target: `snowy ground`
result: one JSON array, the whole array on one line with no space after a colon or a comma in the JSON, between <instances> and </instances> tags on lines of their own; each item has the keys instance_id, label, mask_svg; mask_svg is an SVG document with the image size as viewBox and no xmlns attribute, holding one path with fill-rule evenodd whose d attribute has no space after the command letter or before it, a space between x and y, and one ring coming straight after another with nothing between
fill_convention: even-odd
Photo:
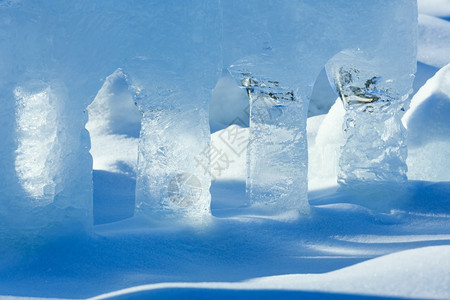
<instances>
[{"instance_id":1,"label":"snowy ground","mask_svg":"<svg viewBox=\"0 0 450 300\"><path fill-rule=\"evenodd\" d=\"M245 207L245 153L238 155L227 152L234 162L214 180L211 190L213 218L204 227L150 226L142 220L131 218L134 207L134 170L139 120L133 105L128 105L122 75L116 72L107 81L97 99L97 105L107 105L111 108L105 113L91 106L90 113L99 117L90 124L94 162L94 197L95 236L60 238L44 245L22 246L16 251L0 254L0 295L0 299L14 299L22 297L62 298L139 299L144 297L167 298L300 298L369 298L373 297L450 298L450 165L448 161L450 145L450 2L443 0L419 1L419 8L425 14L419 17L419 60L411 108L404 119L410 140L409 181L406 187L382 190L376 189L357 194L337 188L335 183L337 155L342 138L339 132L342 110L323 75L319 76L314 89L308 128L310 163L310 192L311 216L297 218L293 216L261 217ZM228 125L238 117L241 126L246 126L246 94L234 85L229 77L224 76L217 86L211 106L212 143L225 151L226 147L220 137L225 130L236 130L246 139L247 129Z\"/></svg>"}]
</instances>

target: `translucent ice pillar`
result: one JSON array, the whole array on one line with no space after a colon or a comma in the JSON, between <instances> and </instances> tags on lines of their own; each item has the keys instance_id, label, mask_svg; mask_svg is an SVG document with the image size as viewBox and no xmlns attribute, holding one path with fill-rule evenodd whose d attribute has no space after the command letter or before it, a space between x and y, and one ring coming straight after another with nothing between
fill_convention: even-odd
<instances>
[{"instance_id":1,"label":"translucent ice pillar","mask_svg":"<svg viewBox=\"0 0 450 300\"><path fill-rule=\"evenodd\" d=\"M307 76L302 75L302 60L299 54L296 32L302 21L294 13L297 3L286 1L275 3L268 1L230 1L224 5L224 63L238 83L247 91L249 97L250 133L247 155L247 192L252 206L270 214L294 210L303 213L308 213L309 207L307 200L307 161L306 116L308 101L308 91Z\"/></svg>"},{"instance_id":2,"label":"translucent ice pillar","mask_svg":"<svg viewBox=\"0 0 450 300\"><path fill-rule=\"evenodd\" d=\"M92 196L92 184L90 179L92 162L89 153L82 151L88 148L89 142L86 132L81 125L82 114L78 110L74 112L69 100L65 86L61 83L55 82L50 83L30 81L17 83L13 91L6 100L14 103L12 130L6 133L11 136L6 138L4 150L14 151L5 156L13 159L9 169L3 169L5 178L2 185L0 197L3 207L2 212L2 227L11 233L15 231L19 234L65 231L65 230L78 232L89 231L92 224L91 200Z\"/></svg>"},{"instance_id":3,"label":"translucent ice pillar","mask_svg":"<svg viewBox=\"0 0 450 300\"><path fill-rule=\"evenodd\" d=\"M127 66L132 90L135 95L137 103L143 115L139 146L138 170L136 189L136 211L138 215L149 216L156 219L171 217L198 220L210 214L210 197L209 144L210 140L208 108L211 92L220 75L221 57L221 12L218 1L205 1L191 1L190 3L166 2L153 9L153 22L151 26L152 37L155 41L146 57L134 58Z\"/></svg>"},{"instance_id":4,"label":"translucent ice pillar","mask_svg":"<svg viewBox=\"0 0 450 300\"><path fill-rule=\"evenodd\" d=\"M307 163L305 127L305 116L312 87L320 71L329 61L339 70L339 53L343 53L348 49L365 53L364 58L354 62L361 66L363 84L373 77L383 76L379 84L385 80L388 96L399 100L398 105L409 91L415 70L417 7L415 0L386 1L376 0L369 3L358 1L264 1L236 1L228 1L224 7L224 63L242 86L247 89L250 97L250 142L248 154L248 175L247 186L252 203L265 206L272 206L272 211L296 208L304 211L307 206L306 173L304 169ZM367 140L361 142L366 143L364 153L378 151L377 147L390 147L395 144L402 149L403 142L401 134L393 134L391 139L383 140L378 144L368 144ZM396 128L399 117L391 115L392 111L381 112L383 121L390 129L382 130L401 132ZM396 158L382 168L394 170L401 165ZM291 136L267 129L275 124L278 130L285 129L291 131ZM348 165L363 166L358 160L347 160ZM403 160L404 150L390 154ZM261 107L268 108L271 113L263 113L259 118ZM286 100L291 94L293 101Z\"/></svg>"},{"instance_id":5,"label":"translucent ice pillar","mask_svg":"<svg viewBox=\"0 0 450 300\"><path fill-rule=\"evenodd\" d=\"M210 214L210 195L209 190L210 184L209 161L209 135L207 100L210 95L209 91L202 92L200 88L196 94L190 94L188 90L178 90L177 93L171 92L170 95L140 98L140 108L143 114L139 146L138 168L136 190L136 214L159 219L169 217L199 220ZM146 107L144 103L152 101L172 101L170 107L156 104L154 108ZM198 102L188 102L198 97Z\"/></svg>"},{"instance_id":6,"label":"translucent ice pillar","mask_svg":"<svg viewBox=\"0 0 450 300\"><path fill-rule=\"evenodd\" d=\"M34 6L34 1L7 2L0 6L0 85L2 109L1 116L0 144L0 235L14 236L29 235L45 235L63 231L78 232L90 231L92 224L92 160L89 154L89 138L84 126L86 117L83 111L89 99L84 93L89 90L88 85L80 89L80 79L73 75L81 65L72 64L65 56L69 54L72 41L67 39L67 23L70 17L66 19L64 15L74 13L50 1Z\"/></svg>"},{"instance_id":7,"label":"translucent ice pillar","mask_svg":"<svg viewBox=\"0 0 450 300\"><path fill-rule=\"evenodd\" d=\"M409 73L394 75L387 64L385 58L368 57L361 51L344 51L333 58L327 66L327 71L333 82L346 110L343 129L346 137L346 142L342 149L339 165L340 169L338 180L341 184L354 185L359 183L392 182L400 183L406 180L406 157L407 153L405 137L405 130L402 124L401 119L407 105L406 101L409 95L412 82L412 77Z\"/></svg>"},{"instance_id":8,"label":"translucent ice pillar","mask_svg":"<svg viewBox=\"0 0 450 300\"><path fill-rule=\"evenodd\" d=\"M208 93L217 80L220 61L220 13L217 1L190 1L182 4L178 1L98 1L94 0L64 1L53 0L41 1L24 0L8 2L0 5L0 88L4 109L1 113L1 136L0 228L43 230L71 223L82 223L76 228L89 227L92 223L92 161L89 154L89 138L85 129L86 115L84 111L102 85L100 81L120 67L128 74L144 117L141 146L142 150L138 194L138 212L165 211L165 205L154 204L165 199L183 199L182 195L194 194L178 184L187 182L194 187L201 186L200 211L208 211L209 191L208 173L202 166L208 167L207 159L209 134L206 117ZM152 184L145 180L152 176L158 177ZM153 143L159 143L156 152L151 151ZM164 195L160 198L147 198L151 195ZM186 176L186 171L196 176ZM184 202L179 207L190 206ZM148 169L150 162L157 162Z\"/></svg>"},{"instance_id":9,"label":"translucent ice pillar","mask_svg":"<svg viewBox=\"0 0 450 300\"><path fill-rule=\"evenodd\" d=\"M309 210L306 197L307 187L307 145L306 141L304 103L294 90L284 86L279 82L258 76L242 65L232 65L230 69L233 75L240 80L241 85L246 88L249 97L250 109L250 133L247 154L247 170L248 174L247 183L247 191L252 205L267 212L282 212L288 210L297 210L305 213Z\"/></svg>"}]
</instances>

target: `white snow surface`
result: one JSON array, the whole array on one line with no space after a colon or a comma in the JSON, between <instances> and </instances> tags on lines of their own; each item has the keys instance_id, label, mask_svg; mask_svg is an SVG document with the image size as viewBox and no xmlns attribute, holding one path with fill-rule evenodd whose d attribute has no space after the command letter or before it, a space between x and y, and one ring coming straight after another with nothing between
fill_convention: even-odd
<instances>
[{"instance_id":1,"label":"white snow surface","mask_svg":"<svg viewBox=\"0 0 450 300\"><path fill-rule=\"evenodd\" d=\"M114 172L126 172L130 170L136 171L138 144L138 139L140 130L141 114L135 104L128 90L128 84L126 81L126 77L120 69L119 69L106 78L104 83L94 100L87 108L89 117L86 127L89 130L91 139L91 148L90 152L93 157L93 168L97 170L104 170Z\"/></svg>"},{"instance_id":2,"label":"white snow surface","mask_svg":"<svg viewBox=\"0 0 450 300\"><path fill-rule=\"evenodd\" d=\"M439 17L449 17L450 15L450 1L448 0L418 0L418 9L420 13Z\"/></svg>"},{"instance_id":3,"label":"white snow surface","mask_svg":"<svg viewBox=\"0 0 450 300\"><path fill-rule=\"evenodd\" d=\"M144 285L100 295L91 299L110 299L126 295L130 298L139 293L139 297L152 296L155 289L160 289L162 294L168 294L171 289L183 289L194 288L193 296L202 296L204 289L215 290L216 294L223 290L233 289L238 290L276 290L299 291L325 291L330 293L347 294L372 295L390 297L400 297L438 299L450 296L450 246L433 246L397 252L370 260L335 271L322 274L298 274L263 277L237 283L223 283L218 282L208 283L172 283Z\"/></svg>"},{"instance_id":4,"label":"white snow surface","mask_svg":"<svg viewBox=\"0 0 450 300\"><path fill-rule=\"evenodd\" d=\"M450 22L436 17L419 14L418 49L418 54L417 58L420 62L437 67L442 67L449 63L450 63Z\"/></svg>"},{"instance_id":5,"label":"white snow surface","mask_svg":"<svg viewBox=\"0 0 450 300\"><path fill-rule=\"evenodd\" d=\"M309 143L308 147L309 161L309 190L321 189L325 186L332 186L336 184L339 164L340 150L345 142L344 132L342 131L345 111L342 102L339 97L325 116L316 131L315 136L314 143ZM311 131L310 135L314 135L313 131L314 127L309 124L313 122L312 118L308 118L308 131Z\"/></svg>"},{"instance_id":6,"label":"white snow surface","mask_svg":"<svg viewBox=\"0 0 450 300\"><path fill-rule=\"evenodd\" d=\"M437 72L432 78L427 81L413 97L411 103L410 108L403 117L403 122L408 130L408 145L409 155L407 159L408 169L408 175L410 179L434 181L450 181L450 165L449 161L450 153L450 124L449 120L450 112L450 63Z\"/></svg>"}]
</instances>

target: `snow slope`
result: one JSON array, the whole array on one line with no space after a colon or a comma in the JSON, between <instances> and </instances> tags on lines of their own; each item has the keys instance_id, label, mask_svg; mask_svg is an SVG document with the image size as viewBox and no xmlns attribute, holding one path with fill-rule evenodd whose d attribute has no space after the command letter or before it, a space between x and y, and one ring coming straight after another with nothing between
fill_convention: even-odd
<instances>
[{"instance_id":1,"label":"snow slope","mask_svg":"<svg viewBox=\"0 0 450 300\"><path fill-rule=\"evenodd\" d=\"M425 275L430 273L440 277L429 276L427 282L435 282L430 287L434 294L425 290L419 295L442 298L448 298L448 291L443 288L436 290L435 285L449 278L445 264L448 260L448 247L436 248L443 256L424 251L417 259L409 259L406 252L383 261L389 266L393 260L399 261L384 273L382 267L374 268L378 263L370 263L370 259L400 251L424 247L450 245L450 198L450 184L444 183L410 182L410 194L401 201L393 199L379 200L377 207L370 207L345 191L321 190L310 193L311 217L296 219L288 215L269 218L256 215L250 209L241 208L245 201L242 185L228 181L213 185L212 191L214 216L206 227L199 228L158 226L138 219L129 218L122 221L96 226L96 235L90 238L76 237L58 238L44 245L24 245L20 251L2 253L0 264L0 295L44 297L79 298L90 297L138 285L176 282L185 284L192 282L240 282L262 277L295 274L290 279L299 279L298 290L315 290L322 293L378 294L396 296L412 296L417 287L416 281L403 279L412 277L411 272L417 269ZM372 289L356 288L356 283L343 277L338 281L340 274L352 274L344 269L366 260L369 268L353 266L360 272L362 283L371 281ZM292 289L293 281L289 280L279 288ZM387 275L391 276L392 285L383 287ZM334 285L323 285L329 279L335 281ZM411 260L421 263L412 269ZM238 285L231 287L237 291L244 287ZM435 269L439 258L442 269ZM376 279L368 280L370 274L377 275ZM169 296L161 293L162 298Z\"/></svg>"},{"instance_id":2,"label":"snow slope","mask_svg":"<svg viewBox=\"0 0 450 300\"><path fill-rule=\"evenodd\" d=\"M282 275L259 278L237 283L170 283L139 286L98 296L92 299L111 299L132 298L158 296L168 296L190 290L187 294L191 297L197 297L204 298L217 295L222 298L229 290L242 291L251 291L244 296L248 299L255 299L264 295L264 291L269 291L276 294L272 296L281 296L290 298L303 296L316 297L336 297L353 294L382 296L390 297L429 298L427 299L446 297L450 295L450 246L432 246L417 249L402 251L359 263L339 270L321 274ZM287 290L286 294L274 292ZM310 290L311 294L303 293ZM436 281L436 277L442 279Z\"/></svg>"},{"instance_id":3,"label":"snow slope","mask_svg":"<svg viewBox=\"0 0 450 300\"><path fill-rule=\"evenodd\" d=\"M426 15L419 15L418 54L418 60L426 64L437 67L442 67L450 62L450 22L434 17Z\"/></svg>"},{"instance_id":4,"label":"snow slope","mask_svg":"<svg viewBox=\"0 0 450 300\"><path fill-rule=\"evenodd\" d=\"M437 181L450 181L450 170L449 166L450 148L450 123L448 119L450 115L450 63L437 72L412 98L410 109L405 114L403 121L408 130L408 151L409 153L407 161L409 170L408 173L410 179Z\"/></svg>"},{"instance_id":5,"label":"snow slope","mask_svg":"<svg viewBox=\"0 0 450 300\"><path fill-rule=\"evenodd\" d=\"M419 11L423 14L439 17L444 18L442 19L449 18L450 16L450 1L448 0L418 0L418 7Z\"/></svg>"}]
</instances>

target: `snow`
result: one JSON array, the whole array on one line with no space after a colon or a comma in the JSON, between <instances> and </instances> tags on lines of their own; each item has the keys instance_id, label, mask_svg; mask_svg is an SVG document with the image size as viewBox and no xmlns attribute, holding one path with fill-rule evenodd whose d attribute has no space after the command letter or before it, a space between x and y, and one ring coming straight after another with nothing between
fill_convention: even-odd
<instances>
[{"instance_id":1,"label":"snow","mask_svg":"<svg viewBox=\"0 0 450 300\"><path fill-rule=\"evenodd\" d=\"M280 289L285 292L295 289L298 296L310 290L319 295L347 293L353 295L368 294L390 296L437 298L448 298L448 249L450 241L449 215L448 211L450 186L446 183L410 182L412 197L404 202L386 201L377 209L366 208L344 192L337 193L331 190L310 191L311 217L298 219L287 216L265 218L241 207L245 203L244 186L232 181L217 181L212 188L212 224L203 228L185 228L175 224L170 227L148 227L144 220L132 219L96 226L96 237L86 239L70 237L56 240L47 245L36 248L29 247L12 255L3 256L0 275L1 295L84 298L127 288L142 289L141 285L152 284L151 289L163 287L154 297L169 297L173 291L167 287L176 288L181 295L200 295L213 289L213 294L224 297L228 295L224 287L240 294L244 288L255 292L247 296L251 299L262 295L263 291ZM134 198L121 206L134 208ZM118 178L112 185L118 185L124 179ZM133 296L130 290L125 290L126 296ZM103 207L112 206L112 202L105 202ZM180 288L202 288L188 291ZM136 294L136 299L147 294Z\"/></svg>"},{"instance_id":2,"label":"snow","mask_svg":"<svg viewBox=\"0 0 450 300\"><path fill-rule=\"evenodd\" d=\"M434 181L450 181L450 170L448 162L450 155L450 124L448 120L450 113L450 63L440 70L422 86L412 99L410 108L403 118L403 122L408 129L408 137L409 155L407 161L409 170L408 173L410 179Z\"/></svg>"},{"instance_id":3,"label":"snow","mask_svg":"<svg viewBox=\"0 0 450 300\"><path fill-rule=\"evenodd\" d=\"M441 17L445 18L446 17L450 17L450 1L448 0L418 0L418 8L421 13L427 15Z\"/></svg>"},{"instance_id":4,"label":"snow","mask_svg":"<svg viewBox=\"0 0 450 300\"><path fill-rule=\"evenodd\" d=\"M209 107L209 115L211 132L215 132L234 124L244 127L248 127L249 123L249 108L250 110L247 94L245 90L239 87L231 76L228 71L224 71L212 92L211 101Z\"/></svg>"},{"instance_id":5,"label":"snow","mask_svg":"<svg viewBox=\"0 0 450 300\"><path fill-rule=\"evenodd\" d=\"M211 218L205 226L185 226L175 223L162 225L146 218L132 217L135 207L135 178L137 151L137 127L140 116L129 93L122 74L118 70L107 77L93 104L89 108L89 123L94 161L94 213L95 233L91 235L56 236L49 240L18 241L8 246L0 239L0 299L71 299L92 297L96 299L189 298L227 298L248 299L281 298L291 299L306 298L407 298L450 299L450 188L449 143L450 64L448 44L450 2L443 0L419 0L419 61L411 104L403 119L409 140L408 177L402 194L395 189L380 192L379 187L356 194L351 191L339 189L336 183L339 148L344 140L341 132L344 110L339 98L323 89L328 88L320 75L315 87L318 97L307 121L309 168L309 192L310 216L299 218L295 215L264 216L250 206L245 191L247 147L235 148L248 138L248 97L225 72L217 84L210 107L211 141L218 151L231 159L228 168L215 172L211 187ZM40 167L39 152L25 156L21 169L27 166ZM6 106L0 135L9 130L6 120L10 111ZM51 139L53 128L43 126L35 128L48 134L39 136ZM52 102L43 94L36 94L45 108ZM232 144L227 137L232 133L241 139ZM32 192L41 193L42 183L38 182ZM22 120L33 120L25 109ZM37 158L35 166L25 159Z\"/></svg>"},{"instance_id":6,"label":"snow","mask_svg":"<svg viewBox=\"0 0 450 300\"><path fill-rule=\"evenodd\" d=\"M418 51L417 58L419 61L432 66L439 67L445 66L450 60L450 22L432 16L424 15L419 15L418 42Z\"/></svg>"},{"instance_id":7,"label":"snow","mask_svg":"<svg viewBox=\"0 0 450 300\"><path fill-rule=\"evenodd\" d=\"M314 122L312 117L308 119L308 129L311 135L315 132L314 144L310 142L308 151L309 157L309 166L308 182L310 190L318 189L322 189L327 186L332 186L336 184L337 180L340 154L340 150L345 142L344 132L342 131L345 113L344 107L340 98L337 98L330 110L325 116L315 131L313 126Z\"/></svg>"},{"instance_id":8,"label":"snow","mask_svg":"<svg viewBox=\"0 0 450 300\"><path fill-rule=\"evenodd\" d=\"M160 297L168 296L175 290L186 290L191 289L188 296L197 297L219 294L225 290L274 291L278 290L291 291L305 291L316 292L310 296L325 296L317 291L325 290L336 297L357 293L361 295L372 295L390 297L399 297L437 299L450 293L450 246L432 246L417 249L402 251L370 260L339 270L321 274L284 275L259 278L237 283L172 283L145 285L122 290L97 296L91 299L120 299L120 296L135 297L148 297L156 295ZM248 293L254 297L261 296L256 293ZM302 292L294 296L306 296ZM398 278L402 278L402 282L399 284ZM436 276L443 280L435 280Z\"/></svg>"},{"instance_id":9,"label":"snow","mask_svg":"<svg viewBox=\"0 0 450 300\"><path fill-rule=\"evenodd\" d=\"M288 275L257 279L252 282L257 286L266 288L275 287L288 289L312 290L325 289L331 292L340 293L357 293L363 295L372 295L393 297L424 298L439 298L450 293L450 246L436 246L402 251L377 258L329 273L314 275ZM402 281L398 282L400 277Z\"/></svg>"},{"instance_id":10,"label":"snow","mask_svg":"<svg viewBox=\"0 0 450 300\"><path fill-rule=\"evenodd\" d=\"M142 117L131 96L128 90L125 74L119 69L107 77L102 87L93 101L87 108L89 117L86 127L89 131L91 140L91 147L90 152L93 158L93 169L98 170L103 170L116 173L123 172L136 172L138 151L138 140L141 124Z\"/></svg>"}]
</instances>

